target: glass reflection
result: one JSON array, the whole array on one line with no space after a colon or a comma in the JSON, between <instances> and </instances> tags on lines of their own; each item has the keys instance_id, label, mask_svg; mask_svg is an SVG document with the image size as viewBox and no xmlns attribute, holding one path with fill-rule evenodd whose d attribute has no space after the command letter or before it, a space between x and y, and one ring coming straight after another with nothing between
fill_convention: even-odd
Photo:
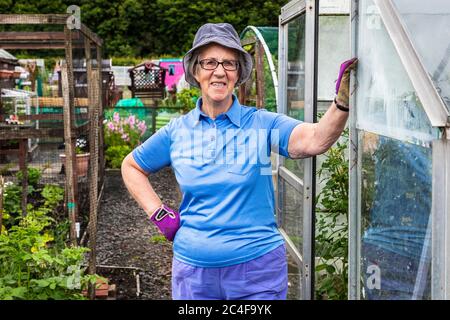
<instances>
[{"instance_id":1,"label":"glass reflection","mask_svg":"<svg viewBox=\"0 0 450 320\"><path fill-rule=\"evenodd\" d=\"M300 120L304 120L304 106L305 72L305 15L303 14L287 25L288 36L287 73L287 114L292 117Z\"/></svg>"},{"instance_id":2,"label":"glass reflection","mask_svg":"<svg viewBox=\"0 0 450 320\"><path fill-rule=\"evenodd\" d=\"M393 0L394 3L400 14L408 33L409 37L420 56L423 63L448 109L450 110L450 6L449 1L435 0L428 0L425 6L423 1L419 0Z\"/></svg>"},{"instance_id":3,"label":"glass reflection","mask_svg":"<svg viewBox=\"0 0 450 320\"><path fill-rule=\"evenodd\" d=\"M430 299L430 271L431 259L430 255L431 239L430 229L432 178L432 153L430 148L424 147L369 133L363 131L361 142L362 154L361 165L361 212L362 218L361 273L363 277L363 299Z\"/></svg>"},{"instance_id":4,"label":"glass reflection","mask_svg":"<svg viewBox=\"0 0 450 320\"><path fill-rule=\"evenodd\" d=\"M412 142L423 141L429 141L439 136L438 129L432 128L409 78L392 43L379 14L378 7L370 0L360 2L360 20L358 34L358 56L360 60L358 67L357 116L357 128L406 141Z\"/></svg>"},{"instance_id":5,"label":"glass reflection","mask_svg":"<svg viewBox=\"0 0 450 320\"><path fill-rule=\"evenodd\" d=\"M302 283L301 281L302 275L302 269L292 257L289 253L287 253L288 271L288 287L287 300L302 300L302 291L301 287Z\"/></svg>"},{"instance_id":6,"label":"glass reflection","mask_svg":"<svg viewBox=\"0 0 450 320\"><path fill-rule=\"evenodd\" d=\"M319 18L319 32L318 65L318 100L327 100L331 101L325 104L325 111L330 106L331 102L334 98L335 90L335 84L339 69L341 63L350 58L350 45L336 45L350 43L350 23L348 15L338 16L321 15Z\"/></svg>"},{"instance_id":7,"label":"glass reflection","mask_svg":"<svg viewBox=\"0 0 450 320\"><path fill-rule=\"evenodd\" d=\"M281 227L287 234L299 252L302 252L303 238L303 194L299 192L283 179L281 177L280 181L282 184L283 200L282 204L283 204L282 210L283 214L281 218Z\"/></svg>"},{"instance_id":8,"label":"glass reflection","mask_svg":"<svg viewBox=\"0 0 450 320\"><path fill-rule=\"evenodd\" d=\"M304 120L305 76L305 15L303 14L295 19L287 25L288 36L287 71L287 115L299 120ZM299 177L303 178L304 169L303 171L304 164L303 160L296 160L286 159L284 165L291 171Z\"/></svg>"}]
</instances>

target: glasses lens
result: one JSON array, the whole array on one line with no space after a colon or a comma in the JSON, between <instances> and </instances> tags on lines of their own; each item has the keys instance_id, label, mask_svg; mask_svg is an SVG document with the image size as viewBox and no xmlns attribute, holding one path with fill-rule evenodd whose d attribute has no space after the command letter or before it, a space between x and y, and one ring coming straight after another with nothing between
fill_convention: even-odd
<instances>
[{"instance_id":1,"label":"glasses lens","mask_svg":"<svg viewBox=\"0 0 450 320\"><path fill-rule=\"evenodd\" d=\"M202 67L207 70L213 70L217 68L218 64L218 62L216 60L212 59L205 59L200 61Z\"/></svg>"},{"instance_id":2,"label":"glasses lens","mask_svg":"<svg viewBox=\"0 0 450 320\"><path fill-rule=\"evenodd\" d=\"M204 59L199 61L200 64L203 69L208 70L215 70L218 66L221 63L224 69L229 71L233 71L237 70L238 64L238 62L233 60L225 60L222 62L218 62L217 60L213 59Z\"/></svg>"},{"instance_id":3,"label":"glasses lens","mask_svg":"<svg viewBox=\"0 0 450 320\"><path fill-rule=\"evenodd\" d=\"M230 60L226 60L222 62L222 64L224 68L225 69L231 71L233 71L237 69L237 61Z\"/></svg>"}]
</instances>

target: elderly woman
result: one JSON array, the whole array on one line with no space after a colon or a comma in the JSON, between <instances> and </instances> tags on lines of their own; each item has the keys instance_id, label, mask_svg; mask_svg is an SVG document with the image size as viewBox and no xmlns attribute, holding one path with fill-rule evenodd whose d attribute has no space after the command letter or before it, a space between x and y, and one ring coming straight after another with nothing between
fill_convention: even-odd
<instances>
[{"instance_id":1,"label":"elderly woman","mask_svg":"<svg viewBox=\"0 0 450 320\"><path fill-rule=\"evenodd\" d=\"M198 29L192 47L183 58L186 79L190 84L201 88L201 96L194 110L172 121L157 132L125 158L122 165L122 175L128 190L164 235L173 242L172 289L172 299L287 299L287 267L284 241L277 228L274 216L274 193L271 174L270 154L273 150L286 157L297 159L322 154L337 140L345 126L348 115L349 70L357 63L354 59L342 65L337 84L337 98L318 124L304 123L287 116L241 105L233 92L236 87L246 81L251 74L252 62L251 56L241 47L238 35L233 27L228 23L211 24L207 23ZM170 165L173 169L182 193L182 201L178 212L164 205L153 189L148 179L148 175Z\"/></svg>"}]
</instances>

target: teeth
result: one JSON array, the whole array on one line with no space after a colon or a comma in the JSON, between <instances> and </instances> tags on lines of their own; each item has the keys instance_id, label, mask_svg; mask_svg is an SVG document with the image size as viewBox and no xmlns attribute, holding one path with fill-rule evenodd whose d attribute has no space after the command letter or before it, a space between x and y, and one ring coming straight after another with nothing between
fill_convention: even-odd
<instances>
[{"instance_id":1,"label":"teeth","mask_svg":"<svg viewBox=\"0 0 450 320\"><path fill-rule=\"evenodd\" d=\"M218 87L222 87L226 85L223 83L212 83L212 86Z\"/></svg>"}]
</instances>

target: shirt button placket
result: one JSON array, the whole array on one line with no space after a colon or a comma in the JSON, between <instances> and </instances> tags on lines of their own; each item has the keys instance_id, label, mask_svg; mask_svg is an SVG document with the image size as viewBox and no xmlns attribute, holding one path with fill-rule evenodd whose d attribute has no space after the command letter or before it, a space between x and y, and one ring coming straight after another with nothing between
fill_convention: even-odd
<instances>
[{"instance_id":1,"label":"shirt button placket","mask_svg":"<svg viewBox=\"0 0 450 320\"><path fill-rule=\"evenodd\" d=\"M214 122L213 120L212 124L212 128L214 129L211 134L210 139L210 156L211 158L215 157L216 141L215 143L217 131L215 120Z\"/></svg>"}]
</instances>

